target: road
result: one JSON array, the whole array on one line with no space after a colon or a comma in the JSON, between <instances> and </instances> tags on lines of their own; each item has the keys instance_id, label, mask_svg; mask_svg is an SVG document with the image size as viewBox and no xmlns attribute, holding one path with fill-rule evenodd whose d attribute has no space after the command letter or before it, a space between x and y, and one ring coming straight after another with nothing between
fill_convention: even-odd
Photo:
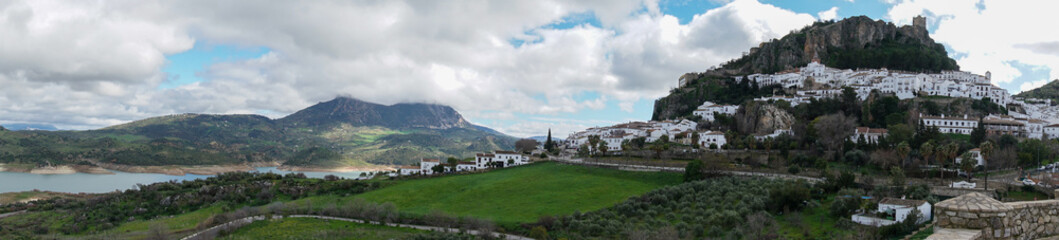
<instances>
[{"instance_id":1,"label":"road","mask_svg":"<svg viewBox=\"0 0 1059 240\"><path fill-rule=\"evenodd\" d=\"M210 239L222 230L229 232L240 227L247 225L255 221L265 220L266 216L255 216L238 219L203 230L183 238L181 240L189 240ZM386 226L406 228L411 228L421 230L443 232L459 232L461 229L407 224L385 223ZM348 218L344 218L316 215L289 215L288 218L311 218L327 220L342 221L359 223L380 224L379 222ZM527 237L513 235L509 235L494 232L490 234L497 238L501 238L511 240L535 240ZM473 235L478 235L480 231L474 230L468 230L464 232ZM279 219L284 218L283 216L275 215L272 219Z\"/></svg>"}]
</instances>

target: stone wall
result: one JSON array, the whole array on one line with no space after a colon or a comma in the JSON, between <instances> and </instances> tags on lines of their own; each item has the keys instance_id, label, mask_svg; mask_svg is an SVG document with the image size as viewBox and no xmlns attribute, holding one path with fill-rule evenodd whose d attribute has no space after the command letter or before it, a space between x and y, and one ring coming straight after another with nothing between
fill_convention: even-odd
<instances>
[{"instance_id":1,"label":"stone wall","mask_svg":"<svg viewBox=\"0 0 1059 240\"><path fill-rule=\"evenodd\" d=\"M935 205L935 228L954 229L970 229L981 230L980 239L1031 239L1059 235L1059 204L1059 200L1050 200L1004 203L980 193L970 193L959 197L940 202Z\"/></svg>"}]
</instances>

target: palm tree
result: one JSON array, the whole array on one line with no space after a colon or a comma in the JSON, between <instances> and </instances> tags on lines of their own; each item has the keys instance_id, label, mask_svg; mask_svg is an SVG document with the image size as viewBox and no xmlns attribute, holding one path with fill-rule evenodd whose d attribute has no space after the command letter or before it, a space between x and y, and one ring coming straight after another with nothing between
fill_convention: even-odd
<instances>
[{"instance_id":1,"label":"palm tree","mask_svg":"<svg viewBox=\"0 0 1059 240\"><path fill-rule=\"evenodd\" d=\"M896 154L897 153L901 161L901 167L904 167L904 162L908 156L911 150L908 143L906 142L902 142L897 146L896 150Z\"/></svg>"},{"instance_id":2,"label":"palm tree","mask_svg":"<svg viewBox=\"0 0 1059 240\"><path fill-rule=\"evenodd\" d=\"M971 160L973 157L971 153L969 152L964 152L960 157L961 161L959 165L959 168L967 174L967 179L969 180L971 176L971 173L974 169L976 162Z\"/></svg>"},{"instance_id":3,"label":"palm tree","mask_svg":"<svg viewBox=\"0 0 1059 240\"><path fill-rule=\"evenodd\" d=\"M943 160L947 159L951 159L955 157L959 148L959 146L954 142L946 145L945 145L942 158ZM941 171L940 174L941 178L944 179L944 171Z\"/></svg>"},{"instance_id":4,"label":"palm tree","mask_svg":"<svg viewBox=\"0 0 1059 240\"><path fill-rule=\"evenodd\" d=\"M936 152L935 153L935 148L931 141L926 141L928 142L923 143L920 148L920 155L927 164L929 164L932 162L933 156Z\"/></svg>"},{"instance_id":5,"label":"palm tree","mask_svg":"<svg viewBox=\"0 0 1059 240\"><path fill-rule=\"evenodd\" d=\"M980 153L983 160L983 168L985 176L984 175L985 181L985 189L988 190L988 172L987 167L989 160L988 158L993 151L994 150L994 146L991 141L984 141L980 146Z\"/></svg>"}]
</instances>

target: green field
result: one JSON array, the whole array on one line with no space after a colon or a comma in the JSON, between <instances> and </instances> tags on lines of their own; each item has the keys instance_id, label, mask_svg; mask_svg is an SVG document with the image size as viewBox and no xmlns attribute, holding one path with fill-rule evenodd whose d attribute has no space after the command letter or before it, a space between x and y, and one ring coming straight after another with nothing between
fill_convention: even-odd
<instances>
[{"instance_id":1,"label":"green field","mask_svg":"<svg viewBox=\"0 0 1059 240\"><path fill-rule=\"evenodd\" d=\"M379 203L389 202L394 203L402 213L426 214L436 209L454 215L471 216L493 220L503 225L536 221L540 216L569 214L575 211L587 212L611 206L633 196L637 196L663 186L681 183L681 175L674 173L634 172L566 165L546 162L484 173L412 180L397 183L391 186L354 196Z\"/></svg>"},{"instance_id":2,"label":"green field","mask_svg":"<svg viewBox=\"0 0 1059 240\"><path fill-rule=\"evenodd\" d=\"M414 229L383 226L340 221L326 220L307 218L288 218L265 221L258 221L244 227L240 228L228 235L218 238L231 240L252 239L363 239L367 240L378 239L404 239L419 234L428 232Z\"/></svg>"}]
</instances>

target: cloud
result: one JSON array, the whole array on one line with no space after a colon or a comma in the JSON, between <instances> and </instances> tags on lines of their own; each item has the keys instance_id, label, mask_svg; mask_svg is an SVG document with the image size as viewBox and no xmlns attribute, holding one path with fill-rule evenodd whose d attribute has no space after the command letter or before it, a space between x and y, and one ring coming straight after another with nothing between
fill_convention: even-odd
<instances>
[{"instance_id":1,"label":"cloud","mask_svg":"<svg viewBox=\"0 0 1059 240\"><path fill-rule=\"evenodd\" d=\"M41 122L68 128L95 128L157 115L177 113L263 113L275 118L342 94L380 103L421 102L451 105L467 115L487 119L518 113L557 116L589 109L605 109L607 102L617 102L621 110L630 111L634 102L664 97L682 73L703 70L738 56L751 47L809 24L816 18L752 0L738 0L696 16L683 26L675 17L659 13L657 1L469 1L451 2L413 1L349 2L343 1L280 2L230 1L202 1L157 1L54 2L50 1L17 1L0 3L0 64L0 104L11 107L0 109L0 122ZM205 81L167 89L157 88L169 76L160 70L166 63L165 56L189 50L198 43L267 48L271 51L256 59L213 63L197 75ZM601 27L585 24L563 29L548 27L570 16L588 13L599 18ZM598 99L574 99L585 92L600 93ZM515 124L496 128L517 132ZM515 39L526 41L516 46L508 42Z\"/></svg>"},{"instance_id":2,"label":"cloud","mask_svg":"<svg viewBox=\"0 0 1059 240\"><path fill-rule=\"evenodd\" d=\"M1027 82L1011 82L1023 74L1010 63L1016 62L1027 65L1045 67L1052 70L1059 69L1059 32L1045 30L1059 28L1059 22L1049 18L1055 8L1059 8L1059 2L1049 1L1001 1L991 0L931 1L897 1L887 14L887 18L899 24L909 24L913 16L920 15L928 17L928 25L937 27L931 34L935 40L951 48L950 53L960 57L956 58L962 70L983 74L987 71L992 71L994 83L1011 83L1005 86L1020 87L1033 86L1039 81ZM1059 71L1050 71L1049 79L1059 78Z\"/></svg>"},{"instance_id":3,"label":"cloud","mask_svg":"<svg viewBox=\"0 0 1059 240\"><path fill-rule=\"evenodd\" d=\"M822 11L817 13L818 18L821 20L832 20L837 18L837 15L838 7L833 7L828 10Z\"/></svg>"},{"instance_id":4,"label":"cloud","mask_svg":"<svg viewBox=\"0 0 1059 240\"><path fill-rule=\"evenodd\" d=\"M1051 81L1053 81L1045 79L1047 80L1032 81L1028 81L1021 84L1020 87L1019 92L1022 92L1032 90L1040 87L1045 85Z\"/></svg>"}]
</instances>

